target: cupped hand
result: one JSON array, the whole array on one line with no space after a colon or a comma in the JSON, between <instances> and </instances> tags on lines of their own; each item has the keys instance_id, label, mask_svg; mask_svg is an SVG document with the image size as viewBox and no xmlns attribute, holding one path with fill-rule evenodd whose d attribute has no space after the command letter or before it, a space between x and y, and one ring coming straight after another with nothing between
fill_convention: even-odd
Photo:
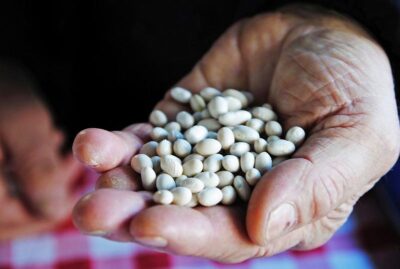
<instances>
[{"instance_id":1,"label":"cupped hand","mask_svg":"<svg viewBox=\"0 0 400 269\"><path fill-rule=\"evenodd\" d=\"M38 232L49 230L70 216L73 205L78 199L73 187L83 170L83 166L73 158L72 154L65 156L60 152L63 142L63 133L54 127L49 112L42 102L32 95L24 93L11 93L3 94L0 89L0 218L0 240L9 239Z\"/></svg>"},{"instance_id":2,"label":"cupped hand","mask_svg":"<svg viewBox=\"0 0 400 269\"><path fill-rule=\"evenodd\" d=\"M389 170L399 155L400 135L392 75L387 57L378 44L357 24L339 15L306 7L296 6L273 13L261 15L237 22L218 40L187 76L176 84L197 92L208 85L221 89L233 88L250 90L258 103L269 102L277 112L285 129L295 125L308 129L308 138L292 157L265 174L254 190L248 205L187 208L170 205L149 206L149 193L136 192L135 175L123 166L137 150L142 141L133 130L113 134L103 130L89 130L77 137L75 143L75 153L78 158L99 171L108 171L99 179L98 190L84 197L77 205L74 212L75 222L83 232L104 236L113 240L132 241L179 254L205 257L225 262L236 262L255 257L269 256L290 249L306 250L323 245L347 219L358 199L366 192ZM156 106L172 115L181 109L168 95Z\"/></svg>"}]
</instances>

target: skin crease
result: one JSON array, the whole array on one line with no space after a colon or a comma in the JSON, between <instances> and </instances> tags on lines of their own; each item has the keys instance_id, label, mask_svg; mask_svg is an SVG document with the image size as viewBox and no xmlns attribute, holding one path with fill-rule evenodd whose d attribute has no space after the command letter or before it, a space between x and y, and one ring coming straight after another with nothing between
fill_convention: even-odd
<instances>
[{"instance_id":1,"label":"skin crease","mask_svg":"<svg viewBox=\"0 0 400 269\"><path fill-rule=\"evenodd\" d=\"M0 149L2 157L0 161L0 217L0 241L48 230L53 228L68 218L72 209L78 198L72 187L76 180L83 171L83 166L73 158L72 154L64 156L60 153L64 138L63 133L53 125L49 112L42 102L24 89L12 89L12 94L7 93L8 86L1 85L0 94Z\"/></svg>"},{"instance_id":2,"label":"skin crease","mask_svg":"<svg viewBox=\"0 0 400 269\"><path fill-rule=\"evenodd\" d=\"M186 77L176 84L197 92L207 85L221 89L234 88L250 90L260 103L269 102L278 113L285 130L294 124L307 128L308 138L291 159L280 164L266 174L253 191L247 210L245 205L190 208L160 205L149 207L145 203L139 206L123 221L130 224L122 227L121 223L112 228L96 222L96 228L115 235L130 233L125 238L176 254L200 256L224 262L233 263L256 257L270 256L289 249L307 250L323 245L347 219L356 201L376 183L378 179L388 171L399 155L400 135L391 71L386 55L376 42L355 23L341 16L310 7L295 6L283 9L279 12L264 14L238 22L225 33L220 38ZM294 208L296 220L281 234L265 231L273 210L285 203ZM96 197L96 203L89 198L79 202L74 211L75 222L78 228L87 233L91 232L90 208L103 208L106 198ZM83 135L76 137L80 145L97 145L96 154L102 154L102 147L110 148L111 140L93 141L92 137L105 130L92 130L91 137ZM171 116L181 109L168 94L156 107L166 112ZM131 149L124 152L115 151L113 155L121 160L133 156L138 151ZM109 189L121 196L131 196L135 192ZM95 169L102 171L110 164L101 162ZM85 163L86 157L75 151L76 157ZM134 125L137 131L144 125ZM130 130L124 130L132 135L138 135ZM103 218L111 217L104 212ZM119 209L112 211L115 216ZM136 200L141 195L136 193Z\"/></svg>"}]
</instances>

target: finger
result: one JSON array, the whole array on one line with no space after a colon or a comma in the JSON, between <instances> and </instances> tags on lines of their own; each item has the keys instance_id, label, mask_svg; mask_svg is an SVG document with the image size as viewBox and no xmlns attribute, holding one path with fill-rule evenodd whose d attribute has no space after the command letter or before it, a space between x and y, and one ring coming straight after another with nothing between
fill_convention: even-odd
<instances>
[{"instance_id":1,"label":"finger","mask_svg":"<svg viewBox=\"0 0 400 269\"><path fill-rule=\"evenodd\" d=\"M217 207L196 209L172 205L164 206L159 205L144 210L134 217L130 227L130 231L134 238L134 241L147 246L182 255L200 256L217 260L235 262L254 257L259 250L259 247L254 245L247 237L243 221L244 217L244 209L218 206Z\"/></svg>"},{"instance_id":2,"label":"finger","mask_svg":"<svg viewBox=\"0 0 400 269\"><path fill-rule=\"evenodd\" d=\"M142 192L139 193L130 191L110 189L99 189L83 197L76 205L73 211L73 219L76 226L82 233L99 236L103 236L120 241L130 241L133 239L128 232L127 222L135 215L146 207L148 202L151 197L150 193Z\"/></svg>"},{"instance_id":3,"label":"finger","mask_svg":"<svg viewBox=\"0 0 400 269\"><path fill-rule=\"evenodd\" d=\"M108 188L124 190L138 190L140 186L137 176L133 171L131 167L127 166L121 166L106 172L100 176L96 183L96 189Z\"/></svg>"},{"instance_id":4,"label":"finger","mask_svg":"<svg viewBox=\"0 0 400 269\"><path fill-rule=\"evenodd\" d=\"M373 186L377 179L381 177L390 166L391 158L382 157L387 149L371 147L372 141L365 141L364 132L357 130L356 125L352 128L336 127L332 127L317 132L310 136L304 145L294 154L294 158L283 163L267 173L255 188L249 203L247 218L247 226L250 237L254 242L263 245L292 231L322 218L345 201L356 194L360 196Z\"/></svg>"},{"instance_id":5,"label":"finger","mask_svg":"<svg viewBox=\"0 0 400 269\"><path fill-rule=\"evenodd\" d=\"M93 168L97 171L102 172L106 171L121 165L128 164L133 155L137 152L143 143L142 138L146 136L150 131L150 125L146 124L138 124L129 127L125 130L117 132L110 132L105 130L92 128L84 130L77 135L73 144L73 151L76 158L86 165Z\"/></svg>"}]
</instances>

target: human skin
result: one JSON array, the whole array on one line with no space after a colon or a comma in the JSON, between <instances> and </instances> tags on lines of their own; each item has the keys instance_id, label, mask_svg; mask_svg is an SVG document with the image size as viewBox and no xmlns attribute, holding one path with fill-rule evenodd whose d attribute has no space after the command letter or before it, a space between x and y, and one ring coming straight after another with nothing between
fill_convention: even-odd
<instances>
[{"instance_id":1,"label":"human skin","mask_svg":"<svg viewBox=\"0 0 400 269\"><path fill-rule=\"evenodd\" d=\"M327 11L305 6L292 6L273 13L263 14L237 22L221 36L187 76L176 84L197 92L207 85L222 89L231 88L251 90L259 104L269 102L278 113L285 130L294 125L306 127L308 138L291 158L270 170L256 186L247 205L187 208L171 205L150 205L148 193L132 191L140 189L136 183L138 175L127 175L124 167L146 139L150 126L143 124L132 125L120 133L97 129L87 129L76 137L74 144L74 154L80 161L103 174L95 191L82 198L74 210L74 222L82 232L120 241L131 241L177 254L200 256L224 262L237 262L256 257L270 256L289 249L308 250L324 244L347 219L358 199L374 185L393 165L398 157L400 148L400 131L390 65L383 50L366 31L349 19ZM174 103L168 93L156 107L168 113L171 117L184 107ZM102 183L110 180L110 176L131 182L127 190Z\"/></svg>"},{"instance_id":2,"label":"human skin","mask_svg":"<svg viewBox=\"0 0 400 269\"><path fill-rule=\"evenodd\" d=\"M0 240L5 240L52 229L70 216L73 205L78 199L77 194L73 190L73 184L82 172L84 167L74 159L71 153L66 155L60 153L64 138L63 132L54 126L49 111L43 102L35 95L30 83L22 83L18 80L14 81L16 73L14 66L0 65L0 200Z\"/></svg>"}]
</instances>

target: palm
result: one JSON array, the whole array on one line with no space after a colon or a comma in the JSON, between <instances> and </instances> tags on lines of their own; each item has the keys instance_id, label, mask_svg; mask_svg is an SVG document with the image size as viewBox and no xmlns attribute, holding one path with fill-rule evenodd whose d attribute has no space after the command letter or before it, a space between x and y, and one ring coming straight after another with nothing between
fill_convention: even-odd
<instances>
[{"instance_id":1,"label":"palm","mask_svg":"<svg viewBox=\"0 0 400 269\"><path fill-rule=\"evenodd\" d=\"M368 109L376 109L376 96L392 89L390 73L385 56L358 27L346 28L350 23L332 19L335 23L316 26L311 23L306 25L297 17L278 14L261 16L238 23L225 33L189 74L177 84L197 92L207 85L222 89L231 88L246 89L254 94L258 103L269 102L278 113L285 128L295 125L306 127L310 135L306 142L295 154L291 160L281 164L265 175L252 194L249 206L198 208L194 209L174 206L137 207L133 211L135 216L130 224L130 233L133 238L159 236L167 239L169 251L181 254L196 255L223 261L238 261L259 256L271 255L293 247L304 249L315 247L325 242L349 215L356 200L373 185L391 160L384 161L372 174L363 167L376 165L378 154L360 161L342 153L341 148L372 155L369 146L372 142L380 144L378 129L369 128L380 119ZM294 193L302 193L294 203L302 205L306 211L302 226L281 237L266 240L264 215L268 207L272 208ZM157 106L171 114L180 109L168 96ZM352 191L344 192L343 188L348 181ZM393 102L389 93L387 99L382 97L384 102ZM364 53L369 53L370 59L363 59ZM364 136L366 132L370 134L367 140ZM282 191L276 189L277 184ZM84 214L78 210L78 215Z\"/></svg>"}]
</instances>

